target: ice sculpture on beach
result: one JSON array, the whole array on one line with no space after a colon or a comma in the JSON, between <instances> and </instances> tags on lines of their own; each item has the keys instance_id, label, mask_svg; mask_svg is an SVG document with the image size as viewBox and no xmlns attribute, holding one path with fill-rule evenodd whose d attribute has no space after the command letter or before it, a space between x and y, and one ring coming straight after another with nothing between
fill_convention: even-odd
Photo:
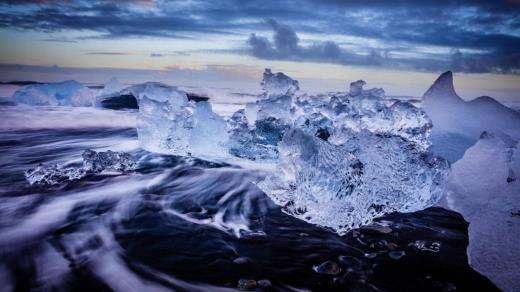
<instances>
[{"instance_id":1,"label":"ice sculpture on beach","mask_svg":"<svg viewBox=\"0 0 520 292\"><path fill-rule=\"evenodd\" d=\"M310 135L299 129L293 129L286 132L278 147L279 153L278 170L257 185L274 201L281 206L285 212L308 222L333 228L338 234L343 234L349 230L368 223L373 219L386 213L395 211L406 212L420 210L436 203L440 198L449 166L445 160L426 155L419 145L396 136L375 134L365 130L358 132L343 129L342 143L335 145Z\"/></svg>"},{"instance_id":2,"label":"ice sculpture on beach","mask_svg":"<svg viewBox=\"0 0 520 292\"><path fill-rule=\"evenodd\" d=\"M332 228L341 234L351 229L370 222L374 218L393 211L415 211L433 205L439 199L449 167L447 162L430 154L428 136L432 124L425 112L407 102L386 100L382 89L362 89L366 82L359 80L352 83L349 92L328 95L310 96L300 92L298 82L282 73L273 73L266 68L262 82L262 92L255 102L236 112L225 122L211 110L210 104L206 102L195 103L188 101L186 94L176 88L154 83L140 85L129 89L139 101L138 135L142 147L151 151L181 155L193 155L205 157L221 157L226 154L252 160L270 160L278 163L277 171L258 183L259 187L288 213L309 222Z\"/></svg>"},{"instance_id":3,"label":"ice sculpture on beach","mask_svg":"<svg viewBox=\"0 0 520 292\"><path fill-rule=\"evenodd\" d=\"M35 84L23 86L13 94L13 98L16 102L24 104L42 106L42 105L57 106L93 106L95 99L94 95L90 89L77 82L72 80L55 83Z\"/></svg>"},{"instance_id":4,"label":"ice sculpture on beach","mask_svg":"<svg viewBox=\"0 0 520 292\"><path fill-rule=\"evenodd\" d=\"M194 155L205 157L223 156L227 155L227 145L228 135L224 119L213 112L209 103L205 101L198 102L188 101L186 93L173 87L157 83L147 83L129 89L137 97L139 104L139 112L137 126L139 141L142 147L148 151L178 155Z\"/></svg>"},{"instance_id":5,"label":"ice sculpture on beach","mask_svg":"<svg viewBox=\"0 0 520 292\"><path fill-rule=\"evenodd\" d=\"M64 167L57 164L44 165L40 164L33 169L31 169L25 172L25 176L30 185L36 184L41 185L54 185L62 183L81 179L89 174L101 173L106 171L113 172L126 172L135 170L136 166L136 162L130 154L122 152L114 152L109 150L105 152L98 152L88 149L82 153L83 163L82 167Z\"/></svg>"}]
</instances>

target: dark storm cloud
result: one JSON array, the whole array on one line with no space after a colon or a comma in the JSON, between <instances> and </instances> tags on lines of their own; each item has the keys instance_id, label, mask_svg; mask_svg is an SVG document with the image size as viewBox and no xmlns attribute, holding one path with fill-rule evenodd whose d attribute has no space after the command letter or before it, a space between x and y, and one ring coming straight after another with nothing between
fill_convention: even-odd
<instances>
[{"instance_id":1,"label":"dark storm cloud","mask_svg":"<svg viewBox=\"0 0 520 292\"><path fill-rule=\"evenodd\" d=\"M344 64L363 65L376 65L381 63L384 58L374 51L367 55L362 55L343 49L334 41L319 42L306 46L301 45L299 38L295 31L289 26L271 19L266 22L268 23L274 31L273 41L266 38L252 34L247 41L252 55L259 58L268 59L274 59L300 61L318 61Z\"/></svg>"},{"instance_id":2,"label":"dark storm cloud","mask_svg":"<svg viewBox=\"0 0 520 292\"><path fill-rule=\"evenodd\" d=\"M381 66L390 68L413 69L428 71L436 71L451 70L459 72L467 72L480 73L489 72L518 74L520 69L520 55L517 51L519 47L508 47L509 43L503 48L499 47L494 51L476 54L463 54L458 48L452 50L450 54L434 58L428 55L420 55L415 58L392 57L390 49L365 49L365 53L357 53L350 50L343 49L334 41L317 42L306 46L300 45L299 37L291 27L273 20L267 20L273 31L273 40L252 33L247 41L250 54L262 59L322 62L349 65Z\"/></svg>"},{"instance_id":3,"label":"dark storm cloud","mask_svg":"<svg viewBox=\"0 0 520 292\"><path fill-rule=\"evenodd\" d=\"M178 1L128 0L124 1L48 0L37 0L7 1L0 1L0 28L39 31L51 33L74 30L89 33L85 38L164 37L175 38L203 38L208 34L243 34L251 54L257 58L323 62L345 64L402 67L424 70L443 70L452 65L464 72L486 72L519 73L520 29L520 10L519 1L461 0L457 1L437 0L399 0L395 1L379 0L368 1L356 0L247 1L233 0L224 2L215 0ZM332 34L360 38L354 43L347 44L331 39L327 42L300 41L299 35L304 33L318 35L323 39ZM426 47L438 53L422 52L419 47ZM269 31L274 32L274 39L269 39ZM279 21L269 21L267 26L265 19L275 19ZM249 32L256 32L248 38ZM415 52L416 56L408 55Z\"/></svg>"}]
</instances>

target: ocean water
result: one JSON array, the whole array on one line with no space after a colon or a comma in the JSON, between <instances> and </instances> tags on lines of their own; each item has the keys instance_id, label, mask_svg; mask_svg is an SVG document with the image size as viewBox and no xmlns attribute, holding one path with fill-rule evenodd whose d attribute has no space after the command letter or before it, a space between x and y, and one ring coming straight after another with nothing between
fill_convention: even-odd
<instances>
[{"instance_id":1,"label":"ocean water","mask_svg":"<svg viewBox=\"0 0 520 292\"><path fill-rule=\"evenodd\" d=\"M254 183L265 175L266 170L220 162L209 162L190 157L163 156L139 149L135 127L135 112L64 108L5 106L0 108L3 118L0 125L0 291L213 291L241 289L270 291L497 291L490 281L473 270L468 264L466 252L468 223L457 213L440 208L432 208L409 214L388 214L371 225L340 236L328 229L306 223L283 213ZM128 151L138 162L137 170L129 173L103 173L55 186L29 186L23 172L39 164L58 163L65 166L81 165L81 153L86 149Z\"/></svg>"}]
</instances>

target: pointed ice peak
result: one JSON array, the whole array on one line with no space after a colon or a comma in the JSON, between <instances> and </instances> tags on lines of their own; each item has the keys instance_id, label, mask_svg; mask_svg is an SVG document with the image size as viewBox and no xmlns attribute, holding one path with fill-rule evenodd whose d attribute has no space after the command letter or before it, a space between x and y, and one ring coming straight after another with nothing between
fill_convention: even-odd
<instances>
[{"instance_id":1,"label":"pointed ice peak","mask_svg":"<svg viewBox=\"0 0 520 292\"><path fill-rule=\"evenodd\" d=\"M266 68L263 74L263 79L261 83L263 93L265 97L274 97L286 95L291 95L295 93L299 90L299 85L298 81L293 79L281 72L276 73L272 73L271 69Z\"/></svg>"},{"instance_id":2,"label":"pointed ice peak","mask_svg":"<svg viewBox=\"0 0 520 292\"><path fill-rule=\"evenodd\" d=\"M120 91L123 89L123 86L121 85L116 77L111 77L105 84L104 89L103 87L102 95L107 95L119 92Z\"/></svg>"},{"instance_id":3,"label":"pointed ice peak","mask_svg":"<svg viewBox=\"0 0 520 292\"><path fill-rule=\"evenodd\" d=\"M366 82L362 80L356 80L358 81L352 82L350 84L350 88L349 92L350 96L357 96L362 94L363 92L363 86L366 85Z\"/></svg>"},{"instance_id":4,"label":"pointed ice peak","mask_svg":"<svg viewBox=\"0 0 520 292\"><path fill-rule=\"evenodd\" d=\"M425 100L432 98L439 99L439 98L455 100L462 100L455 91L453 83L453 75L451 71L447 71L442 73L424 95Z\"/></svg>"}]
</instances>

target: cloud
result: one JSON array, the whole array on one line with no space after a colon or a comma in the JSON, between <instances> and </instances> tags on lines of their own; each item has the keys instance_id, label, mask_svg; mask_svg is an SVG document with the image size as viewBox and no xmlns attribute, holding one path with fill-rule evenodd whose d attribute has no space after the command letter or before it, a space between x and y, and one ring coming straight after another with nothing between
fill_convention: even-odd
<instances>
[{"instance_id":1,"label":"cloud","mask_svg":"<svg viewBox=\"0 0 520 292\"><path fill-rule=\"evenodd\" d=\"M151 52L150 57L164 57L164 55L159 53L152 53Z\"/></svg>"},{"instance_id":2,"label":"cloud","mask_svg":"<svg viewBox=\"0 0 520 292\"><path fill-rule=\"evenodd\" d=\"M441 54L437 56L424 55L412 58L398 57L392 57L392 52L387 49L365 48L358 46L362 51L357 52L341 48L339 44L333 41L318 42L305 46L300 44L300 39L294 30L289 26L271 19L267 21L273 31L273 40L252 33L246 42L249 54L260 59L281 60L308 62L322 62L346 65L377 66L402 69L414 69L424 71L437 71L450 70L461 72L482 73L486 72L520 74L520 54L513 51L509 55L507 49L498 53L493 51L479 54L462 53L460 49L453 49L451 54Z\"/></svg>"},{"instance_id":3,"label":"cloud","mask_svg":"<svg viewBox=\"0 0 520 292\"><path fill-rule=\"evenodd\" d=\"M316 0L282 1L275 0L255 1L230 0L224 5L218 0L178 1L128 0L123 1L83 0L61 0L58 6L55 1L34 0L0 0L0 28L5 30L36 31L51 34L58 33L77 32L75 40L154 37L161 38L205 39L210 35L234 35L243 36L255 31L248 40L251 55L259 58L336 63L342 64L417 68L421 70L446 70L453 63L450 51L458 48L462 54L458 62L460 70L471 72L493 72L514 73L518 71L518 55L520 51L520 6L516 0L422 0L371 1L355 0ZM322 39L329 35L340 36L341 41L312 41L309 36ZM264 37L267 27L276 34L272 40ZM274 19L283 20L284 24L268 20L269 26L265 25L265 16ZM297 33L307 36L304 43Z\"/></svg>"}]
</instances>

